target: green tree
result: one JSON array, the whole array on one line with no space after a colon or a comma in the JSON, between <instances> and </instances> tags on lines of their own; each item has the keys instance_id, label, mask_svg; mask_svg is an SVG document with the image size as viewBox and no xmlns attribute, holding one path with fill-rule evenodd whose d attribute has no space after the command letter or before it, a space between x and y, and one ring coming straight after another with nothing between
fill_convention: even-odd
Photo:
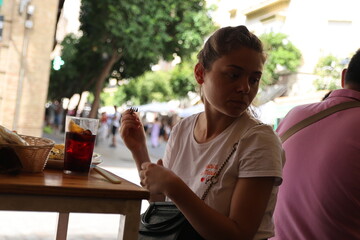
<instances>
[{"instance_id":1,"label":"green tree","mask_svg":"<svg viewBox=\"0 0 360 240\"><path fill-rule=\"evenodd\" d=\"M80 28L83 34L75 45L77 50L71 62L77 69L76 81L82 86L82 90L89 90L93 92L94 99L90 116L95 117L100 101L100 94L108 78L124 79L136 77L150 69L151 64L156 64L161 57L166 60L171 60L174 54L183 57L190 54L202 44L204 37L215 29L205 4L205 0L184 1L180 0L156 1L133 0L129 1L109 0L96 1L90 0L82 0L80 19L81 24Z\"/></svg>"},{"instance_id":2,"label":"green tree","mask_svg":"<svg viewBox=\"0 0 360 240\"><path fill-rule=\"evenodd\" d=\"M152 101L159 101L159 102L172 100L173 96L173 92L169 80L171 76L169 71L157 71L155 72L149 71L144 74L134 79L131 79L128 84L119 87L118 92L125 92L125 100L131 105L139 105L148 103Z\"/></svg>"},{"instance_id":3,"label":"green tree","mask_svg":"<svg viewBox=\"0 0 360 240\"><path fill-rule=\"evenodd\" d=\"M267 60L264 69L262 80L262 88L264 88L268 85L272 85L276 84L279 79L280 73L283 72L290 73L295 72L301 63L301 53L288 39L287 35L280 33L274 33L272 32L263 34L259 37L262 41L264 45L265 50L267 53Z\"/></svg>"},{"instance_id":4,"label":"green tree","mask_svg":"<svg viewBox=\"0 0 360 240\"><path fill-rule=\"evenodd\" d=\"M78 93L80 90L76 85L76 81L74 81L78 75L78 71L75 65L71 64L73 61L74 56L76 56L77 52L76 45L78 42L78 38L72 34L68 34L61 43L62 51L61 57L64 63L58 71L51 67L50 81L48 95L48 99L53 100L59 100L64 97L70 98L74 93Z\"/></svg>"},{"instance_id":5,"label":"green tree","mask_svg":"<svg viewBox=\"0 0 360 240\"><path fill-rule=\"evenodd\" d=\"M196 61L196 55L192 54L191 58L186 58L170 70L164 70L152 72L152 71L145 72L144 74L129 81L125 84L119 86L114 96L109 98L108 94L101 95L108 100L114 100L110 104L107 101L107 105L119 104L125 102L129 105L141 105L149 103L153 101L168 101L172 99L187 97L189 91L195 92L197 84L196 83L193 72ZM114 97L119 96L121 97Z\"/></svg>"},{"instance_id":6,"label":"green tree","mask_svg":"<svg viewBox=\"0 0 360 240\"><path fill-rule=\"evenodd\" d=\"M341 87L340 79L341 77L340 75L342 70L345 66L345 61L342 61L338 58L332 55L329 55L324 57L320 58L316 66L315 67L314 72L318 77L314 82L314 84L317 90L333 90L337 89Z\"/></svg>"},{"instance_id":7,"label":"green tree","mask_svg":"<svg viewBox=\"0 0 360 240\"><path fill-rule=\"evenodd\" d=\"M103 106L107 106L120 105L117 103L121 103L125 101L125 97L126 97L123 91L118 91L121 89L117 87L114 92L107 92L103 91L101 94L101 105Z\"/></svg>"},{"instance_id":8,"label":"green tree","mask_svg":"<svg viewBox=\"0 0 360 240\"><path fill-rule=\"evenodd\" d=\"M93 66L102 66L103 62L103 57L94 50L88 50L87 47L89 43L88 39L78 37L73 34L69 34L64 39L61 44L62 49L61 53L61 57L64 63L59 70L52 68L51 71L49 89L48 98L51 100L56 99L60 99L64 97L68 98L77 93L81 94L84 91L88 91L93 92L96 80L95 77L98 69Z\"/></svg>"},{"instance_id":9,"label":"green tree","mask_svg":"<svg viewBox=\"0 0 360 240\"><path fill-rule=\"evenodd\" d=\"M175 98L182 98L187 96L188 92L195 92L196 90L197 84L194 77L194 67L197 61L196 54L192 54L191 58L188 58L183 61L174 68L171 73L170 84Z\"/></svg>"}]
</instances>

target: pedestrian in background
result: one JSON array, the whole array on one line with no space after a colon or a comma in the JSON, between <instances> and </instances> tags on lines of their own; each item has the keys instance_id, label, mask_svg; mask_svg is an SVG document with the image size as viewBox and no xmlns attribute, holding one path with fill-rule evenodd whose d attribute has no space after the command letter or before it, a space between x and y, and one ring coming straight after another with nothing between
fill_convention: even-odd
<instances>
[{"instance_id":1,"label":"pedestrian in background","mask_svg":"<svg viewBox=\"0 0 360 240\"><path fill-rule=\"evenodd\" d=\"M155 117L154 122L152 124L150 136L151 143L151 147L154 148L158 147L159 146L159 142L161 126L161 122L160 122L158 117Z\"/></svg>"},{"instance_id":2,"label":"pedestrian in background","mask_svg":"<svg viewBox=\"0 0 360 240\"><path fill-rule=\"evenodd\" d=\"M360 130L359 126L360 114L360 107L355 107L334 113L302 129L283 143L286 154L286 163L283 174L284 182L280 188L278 196L278 202L274 213L275 225L275 240L282 240L297 239L301 240L318 239L334 240L345 239L360 239ZM322 102L298 106L292 109L280 123L277 132L281 136L291 127L302 120L321 111L341 103L351 101L360 101L360 50L358 50L351 60L347 69L343 69L341 82L343 89L334 90Z\"/></svg>"},{"instance_id":3,"label":"pedestrian in background","mask_svg":"<svg viewBox=\"0 0 360 240\"><path fill-rule=\"evenodd\" d=\"M110 147L111 147L115 148L117 144L116 141L116 136L120 125L120 121L121 115L118 111L118 108L115 104L114 106L114 114L111 119L111 142Z\"/></svg>"},{"instance_id":4,"label":"pedestrian in background","mask_svg":"<svg viewBox=\"0 0 360 240\"><path fill-rule=\"evenodd\" d=\"M106 112L102 112L100 116L99 123L98 133L96 139L96 143L98 143L104 141L105 141L107 135L109 131L108 126L108 117Z\"/></svg>"}]
</instances>

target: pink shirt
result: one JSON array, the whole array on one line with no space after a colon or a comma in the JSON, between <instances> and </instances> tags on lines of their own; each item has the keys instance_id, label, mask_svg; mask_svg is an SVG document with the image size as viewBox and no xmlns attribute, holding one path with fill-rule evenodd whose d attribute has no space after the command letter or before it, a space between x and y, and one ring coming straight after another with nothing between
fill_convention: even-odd
<instances>
[{"instance_id":1,"label":"pink shirt","mask_svg":"<svg viewBox=\"0 0 360 240\"><path fill-rule=\"evenodd\" d=\"M275 239L294 239L303 240L334 239L360 239L360 106L335 113L303 129L288 139L283 145L286 155L286 162L283 171L283 184L279 187L278 199L274 214L275 224ZM360 101L360 92L347 89L334 90L325 101L296 107L290 112L280 124L277 130L280 136L290 127L303 119L324 109L342 102L355 100Z\"/></svg>"}]
</instances>

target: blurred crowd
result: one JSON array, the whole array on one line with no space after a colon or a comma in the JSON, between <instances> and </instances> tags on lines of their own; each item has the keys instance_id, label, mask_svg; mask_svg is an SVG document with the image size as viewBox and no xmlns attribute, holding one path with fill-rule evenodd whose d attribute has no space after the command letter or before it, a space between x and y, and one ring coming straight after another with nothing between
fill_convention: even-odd
<instances>
[{"instance_id":1,"label":"blurred crowd","mask_svg":"<svg viewBox=\"0 0 360 240\"><path fill-rule=\"evenodd\" d=\"M50 132L55 131L55 133L59 133L61 131L63 124L65 116L65 112L63 107L61 103L59 101L55 100L55 101L47 103L46 107L45 108L45 127L46 131Z\"/></svg>"},{"instance_id":2,"label":"blurred crowd","mask_svg":"<svg viewBox=\"0 0 360 240\"><path fill-rule=\"evenodd\" d=\"M162 115L158 113L146 113L140 112L140 118L143 124L145 132L151 141L151 147L155 148L159 146L162 141L165 142L167 141L170 135L172 127L179 121L179 117L173 114L171 115ZM119 111L117 106L113 106L115 111L113 113L101 112L99 119L100 119L100 124L97 139L98 142L102 142L106 141L106 139L111 137L111 142L110 147L116 147L117 138L119 137L118 131L121 123L121 115Z\"/></svg>"},{"instance_id":3,"label":"blurred crowd","mask_svg":"<svg viewBox=\"0 0 360 240\"><path fill-rule=\"evenodd\" d=\"M159 113L147 112L140 112L140 118L144 126L144 129L151 142L151 147L155 148L159 146L161 142L166 142L170 135L172 127L180 120L179 116L175 114L164 115ZM112 109L107 108L106 111L100 111L98 115L99 121L99 127L97 135L97 142L108 143L110 147L116 148L117 139L119 136L118 132L121 122L121 109L114 105ZM64 109L62 103L58 101L48 102L45 108L45 121L44 132L59 134L65 132L64 126L66 115L70 115L73 116L78 115L81 117L87 117L89 111L85 108L81 113L76 113L76 110L68 110Z\"/></svg>"}]
</instances>

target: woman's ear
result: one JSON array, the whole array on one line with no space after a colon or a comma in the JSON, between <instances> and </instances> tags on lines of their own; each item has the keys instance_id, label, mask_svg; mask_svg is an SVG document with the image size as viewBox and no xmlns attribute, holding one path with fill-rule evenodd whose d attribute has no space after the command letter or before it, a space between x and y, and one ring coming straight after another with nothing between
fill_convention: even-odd
<instances>
[{"instance_id":1,"label":"woman's ear","mask_svg":"<svg viewBox=\"0 0 360 240\"><path fill-rule=\"evenodd\" d=\"M194 69L194 72L195 78L198 84L203 84L204 82L204 68L202 64L198 63L197 63Z\"/></svg>"}]
</instances>

